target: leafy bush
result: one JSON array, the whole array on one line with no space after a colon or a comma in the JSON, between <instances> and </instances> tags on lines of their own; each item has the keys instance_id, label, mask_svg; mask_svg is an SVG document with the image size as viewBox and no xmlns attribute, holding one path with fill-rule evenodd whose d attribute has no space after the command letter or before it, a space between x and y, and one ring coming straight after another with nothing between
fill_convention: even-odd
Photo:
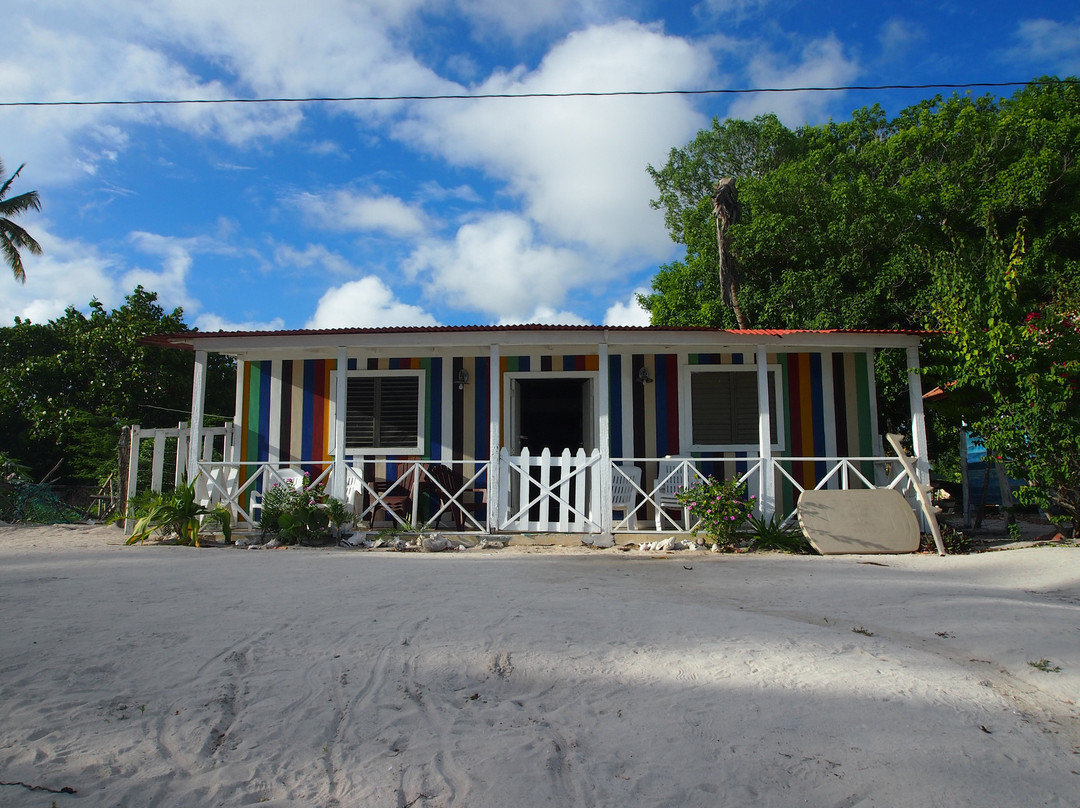
<instances>
[{"instance_id":1,"label":"leafy bush","mask_svg":"<svg viewBox=\"0 0 1080 808\"><path fill-rule=\"evenodd\" d=\"M312 484L309 476L306 472L299 486L290 480L285 483L274 483L263 495L260 525L263 535L274 532L280 541L290 544L309 543L326 543L329 539L331 525L339 533L342 526L352 521L353 515L342 502L326 494L323 483Z\"/></svg>"},{"instance_id":2,"label":"leafy bush","mask_svg":"<svg viewBox=\"0 0 1080 808\"><path fill-rule=\"evenodd\" d=\"M775 514L769 518L750 515L748 521L750 528L752 546L756 549L769 549L800 554L811 554L814 550L800 528L796 525L785 526L783 517Z\"/></svg>"},{"instance_id":3,"label":"leafy bush","mask_svg":"<svg viewBox=\"0 0 1080 808\"><path fill-rule=\"evenodd\" d=\"M225 507L209 509L197 502L194 483L178 485L173 491L166 493L152 491L135 498L129 504L127 518L135 520L133 532L126 544L142 541L157 533L167 536L175 534L180 544L191 544L200 547L200 532L204 522L218 525L227 541L231 540L231 515Z\"/></svg>"},{"instance_id":4,"label":"leafy bush","mask_svg":"<svg viewBox=\"0 0 1080 808\"><path fill-rule=\"evenodd\" d=\"M969 554L973 552L974 546L970 537L960 529L955 528L948 524L941 522L939 526L944 547L947 554ZM932 534L924 533L921 537L919 552L936 552L936 546Z\"/></svg>"},{"instance_id":5,"label":"leafy bush","mask_svg":"<svg viewBox=\"0 0 1080 808\"><path fill-rule=\"evenodd\" d=\"M8 522L24 522L44 524L72 522L80 515L58 497L50 484L46 482L34 483L26 466L8 455L0 452L0 520Z\"/></svg>"},{"instance_id":6,"label":"leafy bush","mask_svg":"<svg viewBox=\"0 0 1080 808\"><path fill-rule=\"evenodd\" d=\"M724 547L732 546L739 541L739 531L753 511L755 496L746 497L746 484L736 479L718 480L711 476L700 483L678 490L676 499L700 521L693 533L704 533L708 542Z\"/></svg>"}]
</instances>

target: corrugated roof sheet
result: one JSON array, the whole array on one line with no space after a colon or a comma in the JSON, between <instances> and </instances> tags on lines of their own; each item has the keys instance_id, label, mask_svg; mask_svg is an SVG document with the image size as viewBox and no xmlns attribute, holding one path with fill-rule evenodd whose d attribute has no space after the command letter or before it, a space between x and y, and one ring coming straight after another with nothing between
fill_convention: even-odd
<instances>
[{"instance_id":1,"label":"corrugated roof sheet","mask_svg":"<svg viewBox=\"0 0 1080 808\"><path fill-rule=\"evenodd\" d=\"M414 326L363 328L307 329L267 331L243 331L189 332L149 336L142 341L146 344L171 345L174 341L207 338L233 338L334 335L395 334L442 334L465 333L531 332L627 332L654 333L675 332L728 334L746 336L761 336L780 337L797 334L898 335L926 336L933 332L907 329L883 330L867 329L723 329L708 327L692 327L573 325L518 324L514 325L460 326Z\"/></svg>"}]
</instances>

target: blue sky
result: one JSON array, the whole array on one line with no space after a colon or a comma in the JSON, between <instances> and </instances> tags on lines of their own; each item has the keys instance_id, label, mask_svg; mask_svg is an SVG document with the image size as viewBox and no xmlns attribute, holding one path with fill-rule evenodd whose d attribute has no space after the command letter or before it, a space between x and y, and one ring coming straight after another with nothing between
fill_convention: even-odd
<instances>
[{"instance_id":1,"label":"blue sky","mask_svg":"<svg viewBox=\"0 0 1080 808\"><path fill-rule=\"evenodd\" d=\"M878 92L141 107L0 107L0 156L8 172L27 163L12 193L38 189L43 209L19 219L43 244L44 256L25 256L26 285L0 272L0 324L19 316L41 323L96 297L112 308L138 283L159 293L164 306L183 306L187 322L205 330L539 322L645 324L634 300L660 265L680 255L648 202L655 194L645 165L663 165L670 147L683 145L714 116L744 118L773 111L790 126L849 118L852 110L878 101L891 115L932 92ZM0 102L23 101L410 95L994 82L1080 74L1080 10L1066 2L795 2L791 0L703 0L699 3L439 0L102 0L86 3L35 0L6 15L5 47L0 52Z\"/></svg>"}]
</instances>

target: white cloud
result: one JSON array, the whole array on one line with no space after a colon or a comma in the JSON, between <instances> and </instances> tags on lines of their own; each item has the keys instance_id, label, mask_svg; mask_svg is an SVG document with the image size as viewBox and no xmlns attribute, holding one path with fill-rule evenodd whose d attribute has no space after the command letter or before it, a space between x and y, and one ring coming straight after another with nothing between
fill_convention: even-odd
<instances>
[{"instance_id":1,"label":"white cloud","mask_svg":"<svg viewBox=\"0 0 1080 808\"><path fill-rule=\"evenodd\" d=\"M846 55L843 46L834 35L808 42L793 63L762 45L754 50L747 69L751 83L758 87L788 88L806 86L841 86L851 83L861 70L855 59ZM773 112L788 126L797 126L818 121L825 116L830 103L835 102L835 93L760 93L741 97L730 107L729 116L735 118L750 119L758 115Z\"/></svg>"},{"instance_id":2,"label":"white cloud","mask_svg":"<svg viewBox=\"0 0 1080 808\"><path fill-rule=\"evenodd\" d=\"M524 317L503 317L498 320L498 325L540 324L554 325L591 325L588 322L575 313L567 311L558 311L548 306L539 306L528 315Z\"/></svg>"},{"instance_id":3,"label":"white cloud","mask_svg":"<svg viewBox=\"0 0 1080 808\"><path fill-rule=\"evenodd\" d=\"M648 294L649 290L643 287L637 289L626 302L615 302L607 310L602 324L614 326L650 326L650 314L640 306L637 298L639 294Z\"/></svg>"},{"instance_id":4,"label":"white cloud","mask_svg":"<svg viewBox=\"0 0 1080 808\"><path fill-rule=\"evenodd\" d=\"M355 266L345 258L322 245L310 244L302 250L282 243L275 248L274 257L277 264L283 266L289 266L307 269L314 267L321 267L335 274L351 274L355 272Z\"/></svg>"},{"instance_id":5,"label":"white cloud","mask_svg":"<svg viewBox=\"0 0 1080 808\"><path fill-rule=\"evenodd\" d=\"M43 249L42 256L22 255L28 276L25 286L3 278L0 283L10 283L11 287L0 303L0 323L10 322L15 316L41 323L59 317L69 305L85 311L89 301L96 296L107 308L116 308L137 285L157 294L160 305L168 311L182 306L188 314L199 311L203 306L189 291L188 282L196 254L235 254L239 252L214 236L182 239L145 232L132 232L127 240L134 250L153 259L148 266L129 266L127 257L102 253L96 246L55 236L47 223L35 222L31 230ZM227 231L230 223L221 221L218 230Z\"/></svg>"},{"instance_id":6,"label":"white cloud","mask_svg":"<svg viewBox=\"0 0 1080 808\"><path fill-rule=\"evenodd\" d=\"M6 100L114 100L336 95L412 94L458 88L433 73L397 42L396 26L402 26L425 0L362 3L317 0L301 14L290 0L168 0L140 5L118 0L73 5L65 0L39 0L24 7L8 27L0 60L0 95ZM4 110L0 120L6 153L35 164L39 184L72 180L128 148L128 129L138 122L172 127L202 137L215 137L238 145L295 132L305 118L300 105L199 105L158 107L94 107ZM348 107L355 114L381 120L398 106Z\"/></svg>"},{"instance_id":7,"label":"white cloud","mask_svg":"<svg viewBox=\"0 0 1080 808\"><path fill-rule=\"evenodd\" d=\"M416 107L412 118L395 130L398 136L459 165L477 167L506 184L548 241L574 242L618 255L666 256L671 248L660 217L647 204L655 190L645 170L647 163L662 163L672 145L684 142L706 122L689 100L679 97L571 98L464 102ZM628 21L575 32L551 49L535 71L520 69L495 74L474 90L481 93L504 93L669 89L704 86L712 70L712 59L707 50L651 27Z\"/></svg>"},{"instance_id":8,"label":"white cloud","mask_svg":"<svg viewBox=\"0 0 1080 808\"><path fill-rule=\"evenodd\" d=\"M418 247L405 264L406 275L426 286L428 298L441 300L443 305L458 309L473 309L497 316L520 317L538 307L557 306L563 302L568 290L589 283L590 266L583 256L569 249L538 243L530 223L519 216L504 213L491 215L460 227L453 241L428 241Z\"/></svg>"},{"instance_id":9,"label":"white cloud","mask_svg":"<svg viewBox=\"0 0 1080 808\"><path fill-rule=\"evenodd\" d=\"M926 33L921 27L907 20L897 17L893 17L884 24L879 31L878 38L882 60L886 62L898 62L908 58L913 48L926 39Z\"/></svg>"},{"instance_id":10,"label":"white cloud","mask_svg":"<svg viewBox=\"0 0 1080 808\"><path fill-rule=\"evenodd\" d=\"M277 317L267 321L232 321L215 314L206 313L198 316L195 321L195 325L203 332L224 331L270 331L283 329L285 325L283 318Z\"/></svg>"},{"instance_id":11,"label":"white cloud","mask_svg":"<svg viewBox=\"0 0 1080 808\"><path fill-rule=\"evenodd\" d=\"M532 0L526 3L511 3L504 0L457 0L457 7L483 32L490 30L504 34L515 40L522 40L528 35L557 27L562 28L599 18L600 14L593 3L583 3L578 0ZM611 15L621 3L613 3L609 1L603 13Z\"/></svg>"},{"instance_id":12,"label":"white cloud","mask_svg":"<svg viewBox=\"0 0 1080 808\"><path fill-rule=\"evenodd\" d=\"M427 218L421 209L407 205L399 198L387 195L375 196L359 194L346 190L338 190L325 195L305 193L296 194L291 200L301 211L309 225L329 230L382 232L395 236L409 236L422 232L428 227Z\"/></svg>"},{"instance_id":13,"label":"white cloud","mask_svg":"<svg viewBox=\"0 0 1080 808\"><path fill-rule=\"evenodd\" d=\"M123 283L128 290L140 285L146 289L157 292L162 303L170 308L181 306L190 312L196 311L201 306L187 292L187 279L193 263L192 250L196 245L196 240L180 239L143 232L134 232L128 238L139 251L161 258L161 268L157 270L139 267L125 272Z\"/></svg>"},{"instance_id":14,"label":"white cloud","mask_svg":"<svg viewBox=\"0 0 1080 808\"><path fill-rule=\"evenodd\" d=\"M705 0L694 7L694 11L697 16L719 23L728 23L741 21L761 11L774 4L774 0Z\"/></svg>"},{"instance_id":15,"label":"white cloud","mask_svg":"<svg viewBox=\"0 0 1080 808\"><path fill-rule=\"evenodd\" d=\"M368 276L330 289L320 298L316 311L305 327L315 329L359 327L431 326L438 325L437 320L418 306L406 304L396 299L393 292L379 278Z\"/></svg>"},{"instance_id":16,"label":"white cloud","mask_svg":"<svg viewBox=\"0 0 1080 808\"><path fill-rule=\"evenodd\" d=\"M93 245L57 237L50 231L47 223L33 222L32 233L43 249L43 255L37 256L23 253L22 257L27 277L25 284L20 284L13 279L9 270L0 273L0 325L11 325L16 316L39 324L61 316L69 305L85 311L90 300L96 296L107 308L118 306L122 301L124 293L115 280L116 258L103 254Z\"/></svg>"},{"instance_id":17,"label":"white cloud","mask_svg":"<svg viewBox=\"0 0 1080 808\"><path fill-rule=\"evenodd\" d=\"M1080 72L1080 22L1064 23L1044 18L1021 21L1016 35L1019 45L1005 52L1007 60L1020 62L1026 65L1041 63L1048 66L1049 70L1059 74L1074 75Z\"/></svg>"}]
</instances>

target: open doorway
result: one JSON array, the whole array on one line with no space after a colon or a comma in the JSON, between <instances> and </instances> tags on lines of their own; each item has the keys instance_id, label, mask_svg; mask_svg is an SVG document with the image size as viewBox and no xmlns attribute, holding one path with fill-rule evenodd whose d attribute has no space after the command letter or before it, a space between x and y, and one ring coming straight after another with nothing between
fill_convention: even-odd
<instances>
[{"instance_id":1,"label":"open doorway","mask_svg":"<svg viewBox=\"0 0 1080 808\"><path fill-rule=\"evenodd\" d=\"M573 524L585 524L590 511L589 498L591 485L588 474L581 473L576 460L568 466L559 459L566 450L575 457L582 449L587 455L596 447L596 428L594 424L594 382L591 374L559 375L545 373L516 376L509 378L510 407L508 411L507 447L524 463L511 476L507 493L511 513L518 514L511 529L540 530L566 529ZM550 459L542 459L545 448L550 454ZM530 459L523 460L526 449Z\"/></svg>"},{"instance_id":2,"label":"open doorway","mask_svg":"<svg viewBox=\"0 0 1080 808\"><path fill-rule=\"evenodd\" d=\"M545 447L555 456L568 448L574 454L581 447L588 452L593 448L592 401L591 378L551 378L521 378L514 380L515 417L511 437L515 454L527 447L532 455L538 455Z\"/></svg>"}]
</instances>

